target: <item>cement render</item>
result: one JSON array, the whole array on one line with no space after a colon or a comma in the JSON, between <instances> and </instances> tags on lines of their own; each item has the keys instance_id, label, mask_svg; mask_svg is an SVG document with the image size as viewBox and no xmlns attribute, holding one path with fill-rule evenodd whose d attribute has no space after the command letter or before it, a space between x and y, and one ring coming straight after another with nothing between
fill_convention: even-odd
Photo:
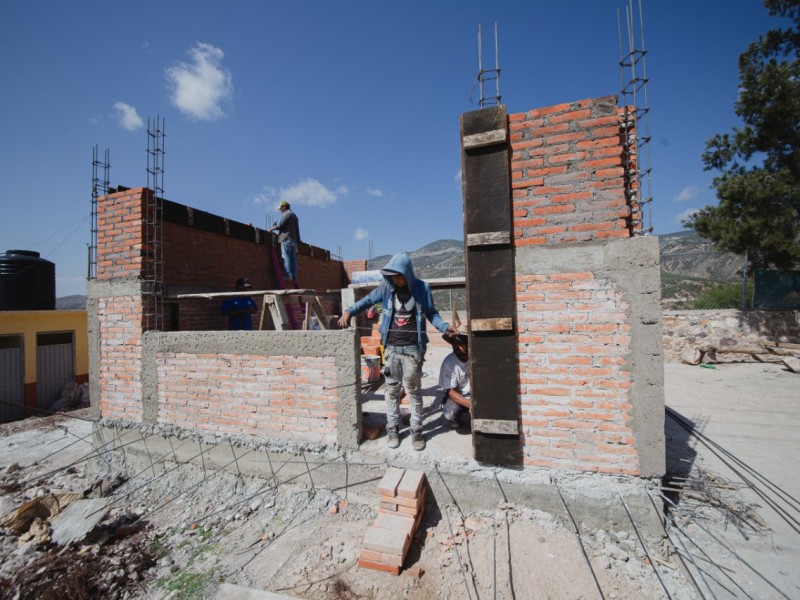
<instances>
[{"instance_id":1,"label":"cement render","mask_svg":"<svg viewBox=\"0 0 800 600\"><path fill-rule=\"evenodd\" d=\"M645 478L662 476L665 471L664 428L664 383L661 310L660 305L660 257L657 237L637 237L611 241L553 247L522 247L517 249L515 260L517 275L550 274L589 271L600 279L606 279L614 283L628 305L626 313L630 328L630 351L627 362L630 366L632 386L629 391L632 408L632 420L630 424L638 457L641 476Z\"/></svg>"}]
</instances>

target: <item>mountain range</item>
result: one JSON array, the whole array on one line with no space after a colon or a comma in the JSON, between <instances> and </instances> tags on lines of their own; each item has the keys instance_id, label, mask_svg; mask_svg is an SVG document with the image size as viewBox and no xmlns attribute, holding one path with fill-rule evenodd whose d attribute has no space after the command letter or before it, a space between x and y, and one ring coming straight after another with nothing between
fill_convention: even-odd
<instances>
[{"instance_id":1,"label":"mountain range","mask_svg":"<svg viewBox=\"0 0 800 600\"><path fill-rule=\"evenodd\" d=\"M664 295L665 299L670 296L667 288L695 288L699 291L721 283L734 283L740 281L744 258L735 254L715 251L711 242L698 236L696 232L689 230L658 236L661 256L662 280L665 286ZM439 239L409 253L416 276L426 279L464 276L464 241L451 239ZM86 301L85 296L76 295L58 298L56 303L57 309L85 309ZM367 262L367 270L380 269L392 258L388 254L371 258ZM449 305L449 292L437 292L438 296L435 300L443 308ZM457 291L452 293L458 305L463 306L464 291Z\"/></svg>"}]
</instances>

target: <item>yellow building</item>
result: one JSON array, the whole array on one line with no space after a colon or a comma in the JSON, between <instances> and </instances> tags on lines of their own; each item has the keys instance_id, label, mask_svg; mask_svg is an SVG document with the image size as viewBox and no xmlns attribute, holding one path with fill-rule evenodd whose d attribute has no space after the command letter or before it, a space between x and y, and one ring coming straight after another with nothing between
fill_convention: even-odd
<instances>
[{"instance_id":1,"label":"yellow building","mask_svg":"<svg viewBox=\"0 0 800 600\"><path fill-rule=\"evenodd\" d=\"M88 357L87 312L83 310L38 310L34 311L0 311L0 422L21 419L38 409L47 410L60 396L65 385L73 381L79 384L88 381Z\"/></svg>"}]
</instances>

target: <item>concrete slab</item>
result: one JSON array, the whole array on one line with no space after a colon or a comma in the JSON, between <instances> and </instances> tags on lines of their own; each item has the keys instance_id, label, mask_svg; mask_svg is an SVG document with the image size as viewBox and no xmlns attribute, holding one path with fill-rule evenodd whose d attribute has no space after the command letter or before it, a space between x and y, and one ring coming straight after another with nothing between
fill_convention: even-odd
<instances>
[{"instance_id":1,"label":"concrete slab","mask_svg":"<svg viewBox=\"0 0 800 600\"><path fill-rule=\"evenodd\" d=\"M110 500L106 498L95 498L79 500L71 504L51 521L52 531L52 541L64 547L74 541L80 541L105 517Z\"/></svg>"},{"instance_id":2,"label":"concrete slab","mask_svg":"<svg viewBox=\"0 0 800 600\"><path fill-rule=\"evenodd\" d=\"M224 583L220 585L214 598L217 600L296 600L296 597L279 594L267 591L253 589L238 585Z\"/></svg>"},{"instance_id":3,"label":"concrete slab","mask_svg":"<svg viewBox=\"0 0 800 600\"><path fill-rule=\"evenodd\" d=\"M779 365L757 364L716 364L713 369L668 362L665 366L666 402L668 408L706 438L708 445L676 425L676 420L668 416L666 420L668 472L676 472L695 477L705 472L739 485L748 482L774 501L778 496L768 488L776 486L793 499L800 498L800 435L800 377ZM746 485L736 492L742 505L751 505L766 525L764 530L739 529L725 519L724 527L717 527L712 518L721 519L710 510L698 515L688 532L750 597L800 597L800 576L796 567L800 562L800 547L796 526L788 522L797 518L797 505L789 507L785 499L774 502L789 514L789 520L770 506L770 502ZM719 581L706 577L716 597L729 597L721 586L733 587L726 574L707 568Z\"/></svg>"}]
</instances>

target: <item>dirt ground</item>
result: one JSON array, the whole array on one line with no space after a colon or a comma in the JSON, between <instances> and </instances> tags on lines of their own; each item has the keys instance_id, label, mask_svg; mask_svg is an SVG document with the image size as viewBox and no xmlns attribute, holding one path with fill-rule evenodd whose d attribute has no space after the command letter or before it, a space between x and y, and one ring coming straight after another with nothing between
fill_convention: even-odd
<instances>
[{"instance_id":1,"label":"dirt ground","mask_svg":"<svg viewBox=\"0 0 800 600\"><path fill-rule=\"evenodd\" d=\"M671 493L676 503L668 521L672 544L666 542L648 557L636 536L628 532L584 528L577 535L566 518L515 504L487 501L486 508L464 514L456 502L429 503L400 577L360 568L356 564L363 535L376 516L375 507L347 497L347 489L334 492L300 481L275 487L271 482L166 462L140 473L108 471L98 475L88 469L91 427L87 411L0 425L0 517L14 513L27 502L29 522L18 530L0 527L0 598L259 598L254 590L266 590L285 598L381 599L473 598L800 598L800 575L795 572L800 546L796 530L760 497L753 500L743 487L743 473L726 470L728 465L667 417L667 455L671 475L664 485L684 490ZM768 473L770 439L763 444L735 418L736 434L728 438L723 424L738 415L735 389L758 398L760 406L774 416L771 432L773 460L790 472L769 477L787 496L797 498L797 435L779 435L797 416L799 376L779 371L766 372L763 365L720 365L717 370L667 365L667 405L749 465ZM86 537L64 548L50 540L55 530L39 505L55 494L71 490L81 497L108 500L108 510ZM746 455L747 448L757 448L756 456ZM784 509L794 519L798 510ZM682 569L681 555L691 575Z\"/></svg>"}]
</instances>

